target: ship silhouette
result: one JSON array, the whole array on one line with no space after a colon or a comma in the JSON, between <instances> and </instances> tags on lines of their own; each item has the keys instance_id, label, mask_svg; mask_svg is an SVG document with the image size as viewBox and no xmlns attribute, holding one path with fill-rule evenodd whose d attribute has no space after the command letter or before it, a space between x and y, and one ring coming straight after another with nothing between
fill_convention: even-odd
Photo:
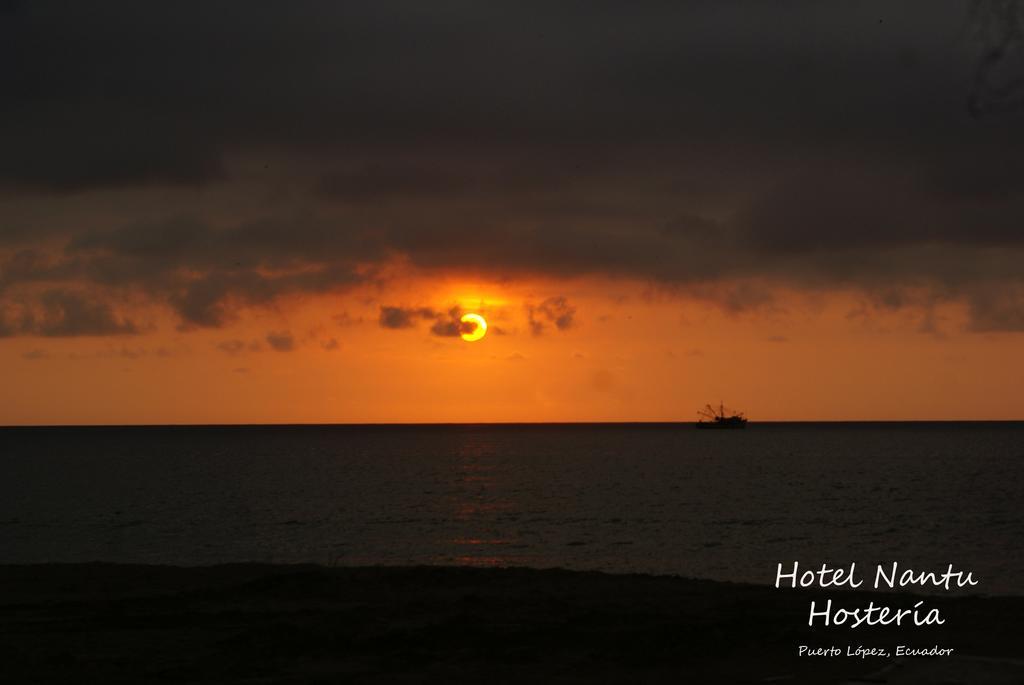
<instances>
[{"instance_id":1,"label":"ship silhouette","mask_svg":"<svg viewBox=\"0 0 1024 685\"><path fill-rule=\"evenodd\" d=\"M747 419L742 412L738 412L727 408L720 402L719 408L716 408L709 404L697 412L700 418L695 426L700 429L741 429L746 427Z\"/></svg>"}]
</instances>

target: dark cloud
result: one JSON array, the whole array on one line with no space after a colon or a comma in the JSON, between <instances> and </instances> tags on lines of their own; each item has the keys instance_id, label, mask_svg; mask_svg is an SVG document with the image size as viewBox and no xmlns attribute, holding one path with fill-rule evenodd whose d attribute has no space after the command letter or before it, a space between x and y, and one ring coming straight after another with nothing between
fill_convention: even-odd
<instances>
[{"instance_id":1,"label":"dark cloud","mask_svg":"<svg viewBox=\"0 0 1024 685\"><path fill-rule=\"evenodd\" d=\"M284 145L310 150L349 149L354 143L411 147L442 141L450 148L497 144L585 144L590 154L603 145L643 141L772 140L857 138L881 147L885 132L905 132L909 145L950 131L964 112L973 60L950 50L968 18L963 5L924 2L835 4L726 2L559 3L449 3L443 13L410 0L367 4L299 2L256 10L238 1L200 7L187 2L154 8L123 0L83 8L42 0L11 14L0 31L0 59L19 66L0 96L4 150L0 178L9 185L61 191L156 183L205 184L222 177L224 156L242 149ZM356 199L464 188L467 176L450 170L391 169L370 161L326 178L326 191Z\"/></svg>"},{"instance_id":2,"label":"dark cloud","mask_svg":"<svg viewBox=\"0 0 1024 685\"><path fill-rule=\"evenodd\" d=\"M564 331L573 326L575 318L576 310L574 306L570 305L565 297L558 296L549 298L537 305L527 304L528 321L532 335L540 336L548 325L554 325L557 330Z\"/></svg>"},{"instance_id":3,"label":"dark cloud","mask_svg":"<svg viewBox=\"0 0 1024 685\"><path fill-rule=\"evenodd\" d=\"M163 221L135 224L104 231L89 231L73 235L58 256L48 256L35 249L20 249L5 260L0 256L0 298L5 288L28 283L57 282L85 282L108 289L146 293L153 299L170 305L180 317L183 329L198 327L218 327L233 320L239 307L267 304L278 297L292 293L326 293L373 280L374 272L359 268L358 261L382 256L373 253L374 247L351 250L351 234L342 227L316 223L306 217L277 221L257 220L219 228L194 218L177 217Z\"/></svg>"},{"instance_id":4,"label":"dark cloud","mask_svg":"<svg viewBox=\"0 0 1024 685\"><path fill-rule=\"evenodd\" d=\"M93 335L101 336L135 334L140 332L133 322L116 316L111 307L107 303L93 301L74 293L59 291L48 291L39 299L43 307L41 316L33 321L31 325L33 330L42 336L61 337Z\"/></svg>"},{"instance_id":5,"label":"dark cloud","mask_svg":"<svg viewBox=\"0 0 1024 685\"><path fill-rule=\"evenodd\" d=\"M131 320L118 316L109 304L78 293L60 290L46 290L29 306L8 308L6 312L0 307L0 337L21 335L51 337L100 336L132 335L139 333L139 328Z\"/></svg>"},{"instance_id":6,"label":"dark cloud","mask_svg":"<svg viewBox=\"0 0 1024 685\"><path fill-rule=\"evenodd\" d=\"M973 37L980 53L969 101L969 110L977 117L993 112L1024 110L1024 81L1021 77L1024 61L1024 5L1017 0L971 0L971 5Z\"/></svg>"},{"instance_id":7,"label":"dark cloud","mask_svg":"<svg viewBox=\"0 0 1024 685\"><path fill-rule=\"evenodd\" d=\"M466 189L467 179L439 174L435 167L428 165L410 166L406 164L379 164L368 164L352 169L344 169L328 173L320 181L319 192L327 198L354 203L369 203L387 201L397 196L406 197L419 197L442 193L446 194Z\"/></svg>"},{"instance_id":8,"label":"dark cloud","mask_svg":"<svg viewBox=\"0 0 1024 685\"><path fill-rule=\"evenodd\" d=\"M394 258L419 269L509 277L599 275L643 280L741 312L772 306L774 287L904 292L928 289L933 300L966 302L974 330L1019 330L1024 303L1009 294L1024 284L1024 134L1019 119L972 116L966 105L977 80L977 45L962 39L972 20L965 4L924 2L815 3L693 2L447 3L444 10L410 0L377 3L195 4L0 2L0 63L19 65L4 76L0 102L0 334L76 334L70 331L132 332L135 326L113 316L120 303L143 297L174 309L183 329L225 326L245 307L265 305L290 294L334 293L383 278L377 267ZM381 310L379 325L399 329L427 321L437 335L458 335L450 315L392 306ZM532 331L572 326L573 312L542 303L528 312ZM984 75L984 96L998 99L1020 42ZM80 288L91 293L93 309L44 303L39 293Z\"/></svg>"},{"instance_id":9,"label":"dark cloud","mask_svg":"<svg viewBox=\"0 0 1024 685\"><path fill-rule=\"evenodd\" d=\"M462 322L461 317L465 314L461 308L456 306L451 308L447 313L437 315L436 319L430 328L431 335L442 337L458 337L464 334L471 334L477 330L477 323L470 321Z\"/></svg>"},{"instance_id":10,"label":"dark cloud","mask_svg":"<svg viewBox=\"0 0 1024 685\"><path fill-rule=\"evenodd\" d=\"M974 288L968 297L968 301L972 330L979 332L1024 332L1024 288L1019 287L1008 290L1000 284L992 284Z\"/></svg>"},{"instance_id":11,"label":"dark cloud","mask_svg":"<svg viewBox=\"0 0 1024 685\"><path fill-rule=\"evenodd\" d=\"M460 336L463 330L463 324L457 320L441 319L432 324L430 328L431 334L440 337L456 337ZM475 330L475 325L467 331Z\"/></svg>"},{"instance_id":12,"label":"dark cloud","mask_svg":"<svg viewBox=\"0 0 1024 685\"><path fill-rule=\"evenodd\" d=\"M382 327L392 329L403 329L415 327L420 321L432 321L429 330L431 334L440 337L457 337L463 334L471 333L476 330L477 324L473 322L464 322L460 320L464 313L460 307L456 306L451 308L446 312L439 312L427 307L406 308L394 306L382 306L379 322Z\"/></svg>"},{"instance_id":13,"label":"dark cloud","mask_svg":"<svg viewBox=\"0 0 1024 685\"><path fill-rule=\"evenodd\" d=\"M0 14L17 12L23 10L25 4L25 0L0 0Z\"/></svg>"},{"instance_id":14,"label":"dark cloud","mask_svg":"<svg viewBox=\"0 0 1024 685\"><path fill-rule=\"evenodd\" d=\"M285 331L283 332L268 332L265 338L269 346L274 350L280 352L289 352L294 350L296 345L294 338L290 332Z\"/></svg>"},{"instance_id":15,"label":"dark cloud","mask_svg":"<svg viewBox=\"0 0 1024 685\"><path fill-rule=\"evenodd\" d=\"M380 310L379 323L381 327L392 329L402 329L414 327L419 320L426 319L433 319L437 318L437 314L430 308L406 308L395 306L381 306Z\"/></svg>"}]
</instances>

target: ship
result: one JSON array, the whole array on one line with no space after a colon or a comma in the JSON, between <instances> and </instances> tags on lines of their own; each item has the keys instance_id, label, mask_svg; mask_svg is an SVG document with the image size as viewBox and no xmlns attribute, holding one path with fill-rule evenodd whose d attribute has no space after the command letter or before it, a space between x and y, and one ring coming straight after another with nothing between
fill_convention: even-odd
<instances>
[{"instance_id":1,"label":"ship","mask_svg":"<svg viewBox=\"0 0 1024 685\"><path fill-rule=\"evenodd\" d=\"M718 409L709 404L697 412L700 417L695 426L700 429L741 429L746 427L747 423L747 419L742 412L738 412L727 408L721 402Z\"/></svg>"}]
</instances>

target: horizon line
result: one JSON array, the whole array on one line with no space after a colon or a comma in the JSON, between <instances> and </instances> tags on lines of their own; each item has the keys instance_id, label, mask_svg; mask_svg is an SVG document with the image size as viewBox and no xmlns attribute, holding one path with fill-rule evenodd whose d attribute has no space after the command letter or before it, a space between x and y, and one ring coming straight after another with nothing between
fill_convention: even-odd
<instances>
[{"instance_id":1,"label":"horizon line","mask_svg":"<svg viewBox=\"0 0 1024 685\"><path fill-rule=\"evenodd\" d=\"M678 426L693 426L698 422L694 420L660 421L651 420L621 421L429 421L325 422L201 423L100 423L0 424L0 430L13 429L111 428L242 428L367 427L510 427L627 426L673 427ZM789 419L749 421L748 426L761 426L803 424L972 424L1005 424L1024 423L1024 418L1014 419Z\"/></svg>"}]
</instances>

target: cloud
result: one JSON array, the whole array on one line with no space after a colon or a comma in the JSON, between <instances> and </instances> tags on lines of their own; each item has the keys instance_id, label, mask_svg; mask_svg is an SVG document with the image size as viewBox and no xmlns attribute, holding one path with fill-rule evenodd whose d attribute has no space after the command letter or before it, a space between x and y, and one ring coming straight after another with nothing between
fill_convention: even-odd
<instances>
[{"instance_id":1,"label":"cloud","mask_svg":"<svg viewBox=\"0 0 1024 685\"><path fill-rule=\"evenodd\" d=\"M265 339L269 346L274 350L280 352L289 352L295 350L295 340L290 332L285 331L283 332L268 332Z\"/></svg>"},{"instance_id":2,"label":"cloud","mask_svg":"<svg viewBox=\"0 0 1024 685\"><path fill-rule=\"evenodd\" d=\"M113 230L90 230L73 235L61 251L50 255L34 249L17 250L4 259L0 252L0 306L6 290L46 282L87 283L97 291L106 290L112 299L130 292L170 306L179 314L182 329L220 327L234 320L242 307L265 305L286 294L338 292L352 286L374 281L373 269L360 268L355 255L346 256L346 238L337 236L322 224L310 225L307 220L249 221L219 229L199 219L176 217L161 221L129 225Z\"/></svg>"},{"instance_id":3,"label":"cloud","mask_svg":"<svg viewBox=\"0 0 1024 685\"><path fill-rule=\"evenodd\" d=\"M451 307L447 312L438 312L428 307L405 308L394 306L381 306L379 322L382 327L390 329L405 329L414 327L421 320L432 321L429 330L432 335L440 337L455 337L475 331L477 325L473 322L464 322L460 320L464 312L459 306Z\"/></svg>"},{"instance_id":4,"label":"cloud","mask_svg":"<svg viewBox=\"0 0 1024 685\"><path fill-rule=\"evenodd\" d=\"M977 332L987 333L994 332L1024 332L1024 287L1009 289L997 284L973 288L968 298L971 329Z\"/></svg>"},{"instance_id":5,"label":"cloud","mask_svg":"<svg viewBox=\"0 0 1024 685\"><path fill-rule=\"evenodd\" d=\"M461 174L454 174L448 169L443 169L439 173L437 168L426 164L414 165L408 163L390 164L368 163L355 168L342 169L324 174L319 183L319 192L325 198L358 204L384 202L397 196L428 196L433 194L454 192L465 188L470 178L460 178Z\"/></svg>"},{"instance_id":6,"label":"cloud","mask_svg":"<svg viewBox=\"0 0 1024 685\"><path fill-rule=\"evenodd\" d=\"M380 310L379 323L381 327L391 329L402 329L414 327L419 319L433 319L438 316L432 309L423 307L419 308L405 308L394 306L381 306Z\"/></svg>"},{"instance_id":7,"label":"cloud","mask_svg":"<svg viewBox=\"0 0 1024 685\"><path fill-rule=\"evenodd\" d=\"M41 1L1 4L0 61L19 65L0 95L0 335L126 334L137 326L114 313L144 299L175 311L183 330L226 327L244 311L292 295L337 293L383 281L391 259L419 272L557 279L591 275L636 279L740 313L772 306L774 289L931 290L936 298L966 302L973 331L1019 330L1024 302L994 294L1024 285L1024 160L1024 129L1006 120L978 120L966 111L976 57L955 49L967 20L957 3L744 3L579 3L540 7L511 2L453 4L443 21L419 2L287 4L254 12L240 2L223 2L199 14L179 3L150 8L123 0L86 8ZM431 321L435 334L456 335L451 320L399 307L380 312L379 325L396 330ZM90 310L50 317L41 294L50 290L89 292ZM531 332L570 328L543 310L543 303L529 313Z\"/></svg>"},{"instance_id":8,"label":"cloud","mask_svg":"<svg viewBox=\"0 0 1024 685\"><path fill-rule=\"evenodd\" d=\"M565 297L559 296L548 298L536 306L531 304L527 306L528 322L533 335L538 336L542 334L547 325L553 324L558 330L563 331L573 327L576 311L575 307L569 304Z\"/></svg>"},{"instance_id":9,"label":"cloud","mask_svg":"<svg viewBox=\"0 0 1024 685\"><path fill-rule=\"evenodd\" d=\"M110 306L105 303L91 300L84 296L66 291L53 290L44 293L40 299L43 308L41 316L31 321L29 325L32 331L39 335L51 337L131 335L140 332L132 321L117 317Z\"/></svg>"},{"instance_id":10,"label":"cloud","mask_svg":"<svg viewBox=\"0 0 1024 685\"><path fill-rule=\"evenodd\" d=\"M456 306L451 308L446 314L440 314L436 316L436 320L430 328L431 335L442 337L458 337L464 334L471 334L477 329L477 324L472 321L464 322L460 320L464 313L461 308Z\"/></svg>"},{"instance_id":11,"label":"cloud","mask_svg":"<svg viewBox=\"0 0 1024 685\"><path fill-rule=\"evenodd\" d=\"M109 304L79 293L61 290L47 290L28 306L8 306L6 313L0 300L0 337L11 336L31 336L56 337L133 335L140 332L135 323L117 315Z\"/></svg>"},{"instance_id":12,"label":"cloud","mask_svg":"<svg viewBox=\"0 0 1024 685\"><path fill-rule=\"evenodd\" d=\"M0 177L6 184L59 192L157 183L212 184L223 176L228 151L277 145L314 150L397 141L405 148L436 140L474 144L505 140L586 144L731 134L755 140L784 140L797 134L825 140L853 136L869 140L879 126L906 127L915 144L925 134L940 136L953 118L936 114L936 104L952 103L962 116L969 90L954 67L959 56L970 73L970 58L948 53L948 37L963 29L964 11L955 4L873 2L823 8L809 1L778 5L646 2L625 7L610 3L543 8L511 2L452 5L446 22L414 3L285 5L256 13L239 0L199 13L181 4L145 9L125 0L83 10L41 0L7 17L0 42L4 63L24 65L0 99L6 131ZM357 199L463 188L464 180L447 165L431 172L397 171L369 161L334 175L326 188ZM925 118L938 130L914 131ZM899 56L909 51L918 56L909 64ZM401 65L387 57L405 54Z\"/></svg>"},{"instance_id":13,"label":"cloud","mask_svg":"<svg viewBox=\"0 0 1024 685\"><path fill-rule=\"evenodd\" d=\"M330 338L326 340L321 342L321 347L326 351L334 351L340 348L340 344L336 338Z\"/></svg>"}]
</instances>

